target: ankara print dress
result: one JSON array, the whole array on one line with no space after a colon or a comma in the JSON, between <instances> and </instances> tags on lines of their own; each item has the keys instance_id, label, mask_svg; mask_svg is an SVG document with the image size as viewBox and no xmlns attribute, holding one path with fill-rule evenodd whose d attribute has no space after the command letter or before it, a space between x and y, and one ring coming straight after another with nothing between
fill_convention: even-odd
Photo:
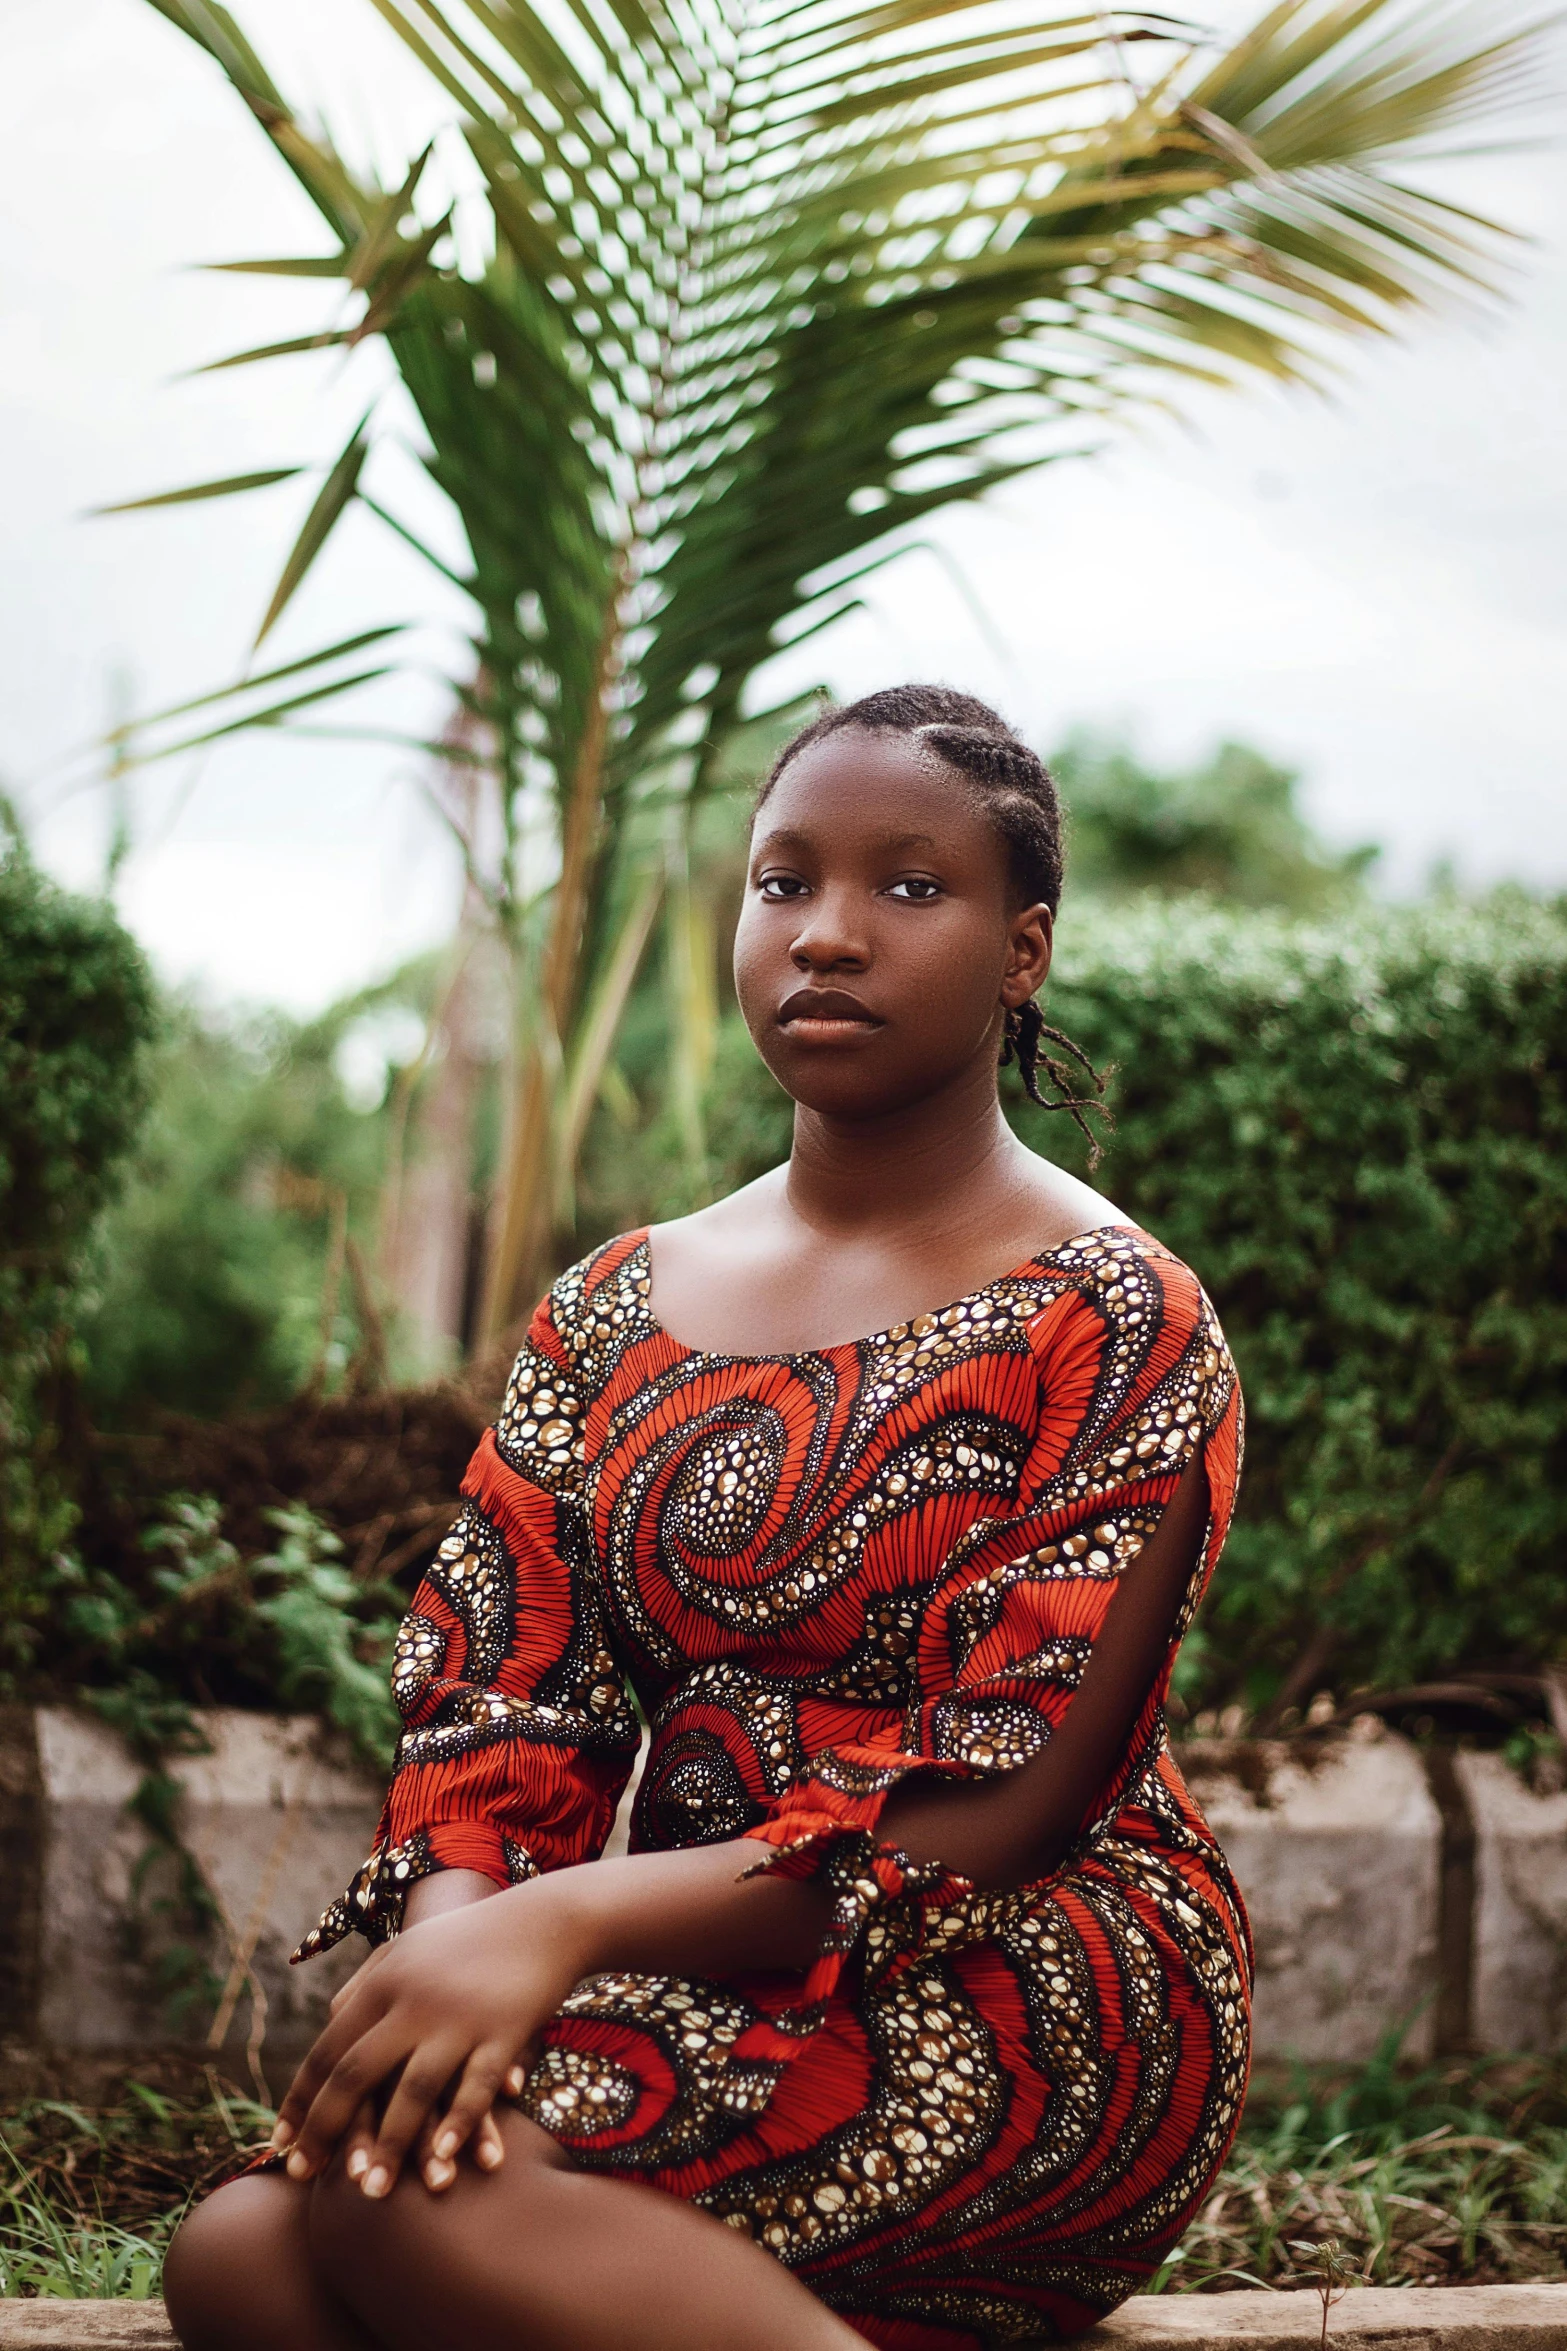
<instances>
[{"instance_id":1,"label":"ankara print dress","mask_svg":"<svg viewBox=\"0 0 1567 2351\"><path fill-rule=\"evenodd\" d=\"M1024 1890L990 1894L878 1843L880 1809L905 1771L997 1774L1032 1756L1063 1717L1116 1587L1202 1446L1211 1512L1179 1627L1184 1632L1221 1547L1237 1481L1241 1401L1220 1328L1191 1272L1142 1232L1105 1226L944 1308L862 1341L784 1357L727 1357L683 1347L651 1317L646 1235L618 1239L561 1278L535 1316L503 1404L465 1479L466 1504L404 1623L395 1674L406 1727L374 1854L305 1947L396 1932L408 1888L428 1871L459 1866L511 1883L600 1853L638 1748L630 1684L652 1729L630 1840L634 1852L751 1836L791 1873L826 1870L837 1897L827 1949L810 1972L695 1981L626 1972L579 1986L549 2026L521 2103L584 2167L654 2184L751 2233L867 2339L892 2351L951 2351L1085 2329L1145 2282L1204 2198L1233 2136L1247 2073L1250 1952L1243 1909L1228 1871L1168 1752L1162 1705L1174 1650L1062 1866Z\"/></svg>"}]
</instances>

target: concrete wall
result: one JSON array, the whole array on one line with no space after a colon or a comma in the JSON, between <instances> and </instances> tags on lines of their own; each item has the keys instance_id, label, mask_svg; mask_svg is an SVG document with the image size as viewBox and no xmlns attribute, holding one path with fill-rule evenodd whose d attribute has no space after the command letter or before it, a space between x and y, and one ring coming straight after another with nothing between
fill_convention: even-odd
<instances>
[{"instance_id":1,"label":"concrete wall","mask_svg":"<svg viewBox=\"0 0 1567 2351\"><path fill-rule=\"evenodd\" d=\"M1319 1746L1300 1757L1286 1745L1193 1742L1180 1751L1181 1767L1234 1870L1251 1918L1257 1951L1254 2029L1258 2053L1323 2059L1370 2053L1390 2022L1421 2010L1407 2044L1412 2051L1430 2048L1437 1961L1442 1821L1414 1749L1388 1737L1374 1744Z\"/></svg>"},{"instance_id":2,"label":"concrete wall","mask_svg":"<svg viewBox=\"0 0 1567 2351\"><path fill-rule=\"evenodd\" d=\"M1257 2045L1260 2055L1344 2060L1368 2055L1389 2025L1414 2017L1408 2048L1559 2049L1567 2040L1567 1796L1533 1796L1495 1755L1459 1754L1441 1778L1417 1749L1389 1735L1302 1744L1204 1741L1180 1749L1181 1766L1229 1856L1250 1908L1258 1947ZM0 2059L10 2065L202 2046L213 2012L210 1999L174 2016L158 1973L176 1933L157 1906L173 1887L165 1860L137 1887L149 1836L129 1807L142 1775L120 1741L93 1717L65 1709L0 1710ZM223 1914L206 1954L217 1980L232 1977L225 2064L242 2072L247 2044L258 2045L274 2083L308 2046L337 1987L364 1953L357 1939L304 1968L290 1969L287 1954L363 1858L373 1833L381 1791L313 1722L220 1711L201 1718L212 1752L175 1761L183 1836Z\"/></svg>"},{"instance_id":3,"label":"concrete wall","mask_svg":"<svg viewBox=\"0 0 1567 2351\"><path fill-rule=\"evenodd\" d=\"M0 2052L14 2067L34 2051L80 2057L201 2045L214 2013L210 1997L181 2013L169 1998L165 1972L174 1946L191 1943L182 1921L165 1907L177 1889L169 1864L149 1854L149 1832L129 1808L144 1775L119 1738L94 1717L71 1709L8 1710L0 1732L0 1786L28 1791L8 1804L10 1834L0 1839L0 1982L14 1988L0 2015ZM240 2060L258 2022L263 2026L265 2055L285 2068L310 2046L337 1988L364 1954L357 1940L305 1968L290 1968L289 1952L363 1859L376 1819L380 1792L306 1717L284 1719L223 1709L201 1717L211 1753L174 1760L183 1839L222 1915L202 1954L220 1985L234 1972L226 2057Z\"/></svg>"}]
</instances>

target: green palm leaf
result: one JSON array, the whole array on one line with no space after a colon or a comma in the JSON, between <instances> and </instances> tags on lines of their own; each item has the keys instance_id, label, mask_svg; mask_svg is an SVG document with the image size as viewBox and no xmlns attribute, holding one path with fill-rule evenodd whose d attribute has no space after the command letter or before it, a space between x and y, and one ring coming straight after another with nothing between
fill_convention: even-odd
<instances>
[{"instance_id":1,"label":"green palm leaf","mask_svg":"<svg viewBox=\"0 0 1567 2351\"><path fill-rule=\"evenodd\" d=\"M561 1238L556 1207L612 1027L594 973L621 972L650 902L645 878L668 854L668 808L696 804L758 664L842 613L923 516L1102 439L1119 412L1191 381L1321 377L1345 334L1382 333L1447 287L1495 278L1502 233L1443 204L1409 177L1421 160L1474 136L1528 92L1537 41L1473 0L1416 9L1405 0L1282 0L1221 55L1171 17L1011 0L759 0L370 0L442 92L452 117L442 171L455 182L459 136L481 177L493 251L477 275L435 262L450 217L410 222L430 152L390 192L354 177L324 137L302 130L229 13L205 0L152 0L209 53L311 195L340 248L321 260L252 267L345 276L367 305L359 323L243 358L384 334L427 436L426 466L462 521L477 619L468 708L489 742L508 851L500 902L529 1010L519 1034L505 1211L485 1309L493 1333L524 1309ZM284 571L265 626L281 612L356 490L371 424L335 464ZM691 904L680 885L666 894L693 1052L701 1054ZM559 869L542 922L526 877L525 843L548 818Z\"/></svg>"},{"instance_id":2,"label":"green palm leaf","mask_svg":"<svg viewBox=\"0 0 1567 2351\"><path fill-rule=\"evenodd\" d=\"M267 486L295 477L302 469L297 466L261 471L191 486L104 506L91 510L95 516L106 516L232 495Z\"/></svg>"}]
</instances>

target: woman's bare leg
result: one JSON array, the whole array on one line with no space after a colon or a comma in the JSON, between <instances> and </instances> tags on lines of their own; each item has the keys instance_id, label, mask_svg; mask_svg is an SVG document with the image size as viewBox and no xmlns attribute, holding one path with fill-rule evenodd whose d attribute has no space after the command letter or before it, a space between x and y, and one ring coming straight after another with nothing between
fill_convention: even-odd
<instances>
[{"instance_id":1,"label":"woman's bare leg","mask_svg":"<svg viewBox=\"0 0 1567 2351\"><path fill-rule=\"evenodd\" d=\"M225 2185L192 2210L176 2234L165 2265L164 2290L171 2322L185 2351L376 2351L371 2339L321 2282L311 2259L308 2234L310 2191L277 2172L253 2174Z\"/></svg>"},{"instance_id":2,"label":"woman's bare leg","mask_svg":"<svg viewBox=\"0 0 1567 2351\"><path fill-rule=\"evenodd\" d=\"M676 2197L641 2185L578 2170L546 2131L513 2112L500 2122L507 2149L504 2167L487 2176L465 2162L453 2187L436 2196L406 2175L385 2201L372 2203L333 2166L311 2193L310 2243L319 2272L385 2351L433 2351L459 2341L466 2351L866 2351L862 2340L751 2239Z\"/></svg>"}]
</instances>

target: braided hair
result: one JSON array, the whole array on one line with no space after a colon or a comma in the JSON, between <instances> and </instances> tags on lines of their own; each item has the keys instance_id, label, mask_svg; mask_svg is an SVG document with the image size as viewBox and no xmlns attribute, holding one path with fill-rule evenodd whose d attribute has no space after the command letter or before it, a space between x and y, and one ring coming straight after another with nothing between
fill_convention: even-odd
<instances>
[{"instance_id":1,"label":"braided hair","mask_svg":"<svg viewBox=\"0 0 1567 2351\"><path fill-rule=\"evenodd\" d=\"M759 811L787 767L807 749L848 727L909 735L970 783L1003 840L1013 887L1021 904L1045 903L1054 917L1059 905L1064 866L1060 801L1046 765L994 710L974 697L942 686L904 685L825 710L784 746L758 793ZM1107 1120L1110 1114L1101 1101L1106 1082L1083 1051L1061 1031L1048 1025L1033 999L1005 1013L1000 1065L1016 1064L1028 1098L1045 1110L1066 1110L1089 1143L1091 1167L1098 1163L1101 1146L1086 1120L1090 1111ZM1078 1092L1079 1073L1085 1075L1092 1092Z\"/></svg>"}]
</instances>

